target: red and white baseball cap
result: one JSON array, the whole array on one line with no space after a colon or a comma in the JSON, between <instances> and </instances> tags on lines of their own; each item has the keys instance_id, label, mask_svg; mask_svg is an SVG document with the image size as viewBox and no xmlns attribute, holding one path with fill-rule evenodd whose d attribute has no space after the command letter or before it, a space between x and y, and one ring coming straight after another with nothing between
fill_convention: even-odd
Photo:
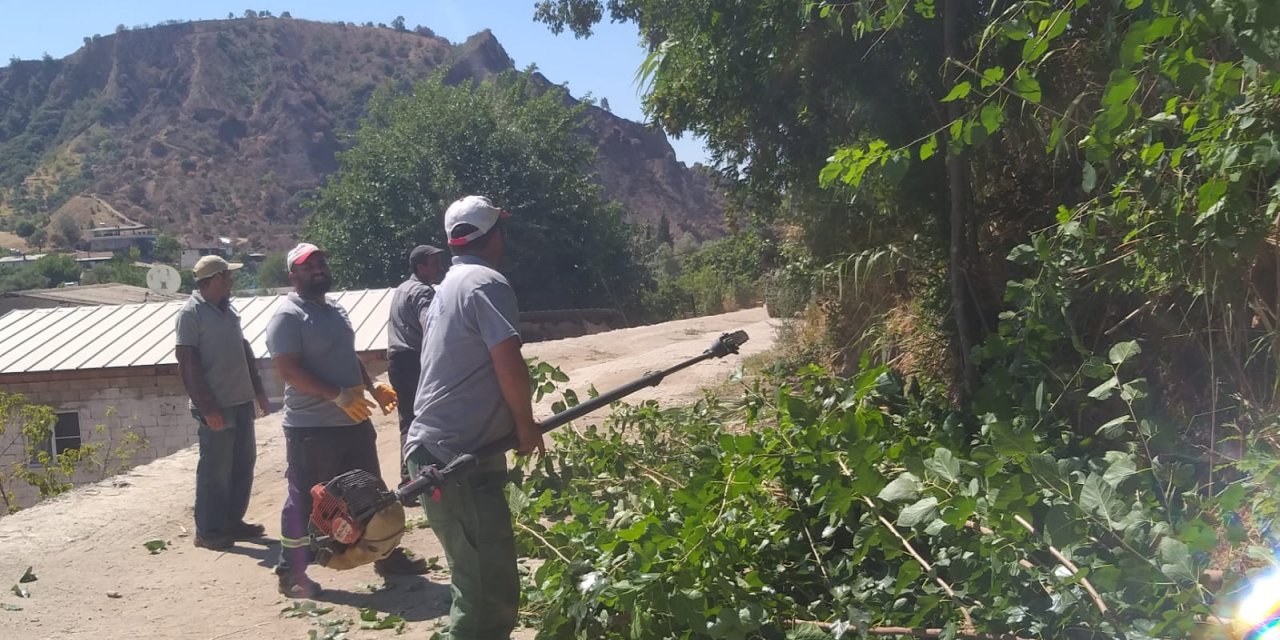
<instances>
[{"instance_id":1,"label":"red and white baseball cap","mask_svg":"<svg viewBox=\"0 0 1280 640\"><path fill-rule=\"evenodd\" d=\"M287 253L287 265L290 270L295 266L304 262L313 254L317 253L324 257L325 253L316 246L309 243L300 243Z\"/></svg>"},{"instance_id":2,"label":"red and white baseball cap","mask_svg":"<svg viewBox=\"0 0 1280 640\"><path fill-rule=\"evenodd\" d=\"M471 195L462 198L451 204L445 212L444 225L449 244L453 246L462 246L482 236L492 229L499 219L509 217L509 213L493 205L487 197ZM454 238L452 234L454 228L461 224L471 224L476 230L461 237Z\"/></svg>"}]
</instances>

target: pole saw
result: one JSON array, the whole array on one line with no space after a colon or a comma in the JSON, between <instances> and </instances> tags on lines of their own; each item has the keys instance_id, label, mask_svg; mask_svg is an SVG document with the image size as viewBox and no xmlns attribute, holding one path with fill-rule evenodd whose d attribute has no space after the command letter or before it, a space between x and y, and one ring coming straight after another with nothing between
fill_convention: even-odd
<instances>
[{"instance_id":1,"label":"pole saw","mask_svg":"<svg viewBox=\"0 0 1280 640\"><path fill-rule=\"evenodd\" d=\"M365 470L353 470L311 488L313 508L309 523L309 542L317 564L333 569L344 570L370 563L385 556L397 547L405 529L404 503L410 504L424 493L442 490L475 467L476 461L517 448L516 436L512 435L456 457L442 468L431 465L420 470L417 478L393 491L388 490L382 479ZM739 347L749 339L745 331L723 334L701 354L663 370L651 373L552 416L539 423L540 430L545 433L645 388L659 385L667 376L703 361L738 353Z\"/></svg>"}]
</instances>

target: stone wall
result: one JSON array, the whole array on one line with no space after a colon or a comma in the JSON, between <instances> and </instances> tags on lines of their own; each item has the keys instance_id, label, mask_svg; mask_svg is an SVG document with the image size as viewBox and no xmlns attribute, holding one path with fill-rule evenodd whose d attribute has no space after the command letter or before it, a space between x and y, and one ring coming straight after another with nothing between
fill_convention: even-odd
<instances>
[{"instance_id":1,"label":"stone wall","mask_svg":"<svg viewBox=\"0 0 1280 640\"><path fill-rule=\"evenodd\" d=\"M573 309L550 311L531 311L521 312L519 328L523 342L528 343L562 339L594 334L626 327L625 319L621 312L611 309Z\"/></svg>"},{"instance_id":2,"label":"stone wall","mask_svg":"<svg viewBox=\"0 0 1280 640\"><path fill-rule=\"evenodd\" d=\"M77 413L79 420L81 441L85 443L106 442L119 443L125 431L132 431L147 441L147 446L129 461L132 465L144 464L197 443L197 425L190 413L187 394L180 381L176 364L125 369L31 373L0 375L0 392L23 394L28 402L49 405L57 413ZM20 433L15 428L0 438L0 468L8 468L15 463L22 463L25 455ZM268 395L278 409L284 385L268 358L258 362ZM385 355L381 352L361 354L371 376L377 377L386 372ZM24 483L11 487L21 506L29 506L38 500L38 493ZM74 480L77 484L103 479L93 472L81 472Z\"/></svg>"}]
</instances>

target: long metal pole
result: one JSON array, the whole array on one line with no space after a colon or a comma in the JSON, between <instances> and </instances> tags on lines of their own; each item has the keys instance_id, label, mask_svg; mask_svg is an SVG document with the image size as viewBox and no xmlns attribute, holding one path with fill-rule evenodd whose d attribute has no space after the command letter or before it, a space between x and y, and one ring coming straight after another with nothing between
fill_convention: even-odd
<instances>
[{"instance_id":1,"label":"long metal pole","mask_svg":"<svg viewBox=\"0 0 1280 640\"><path fill-rule=\"evenodd\" d=\"M658 385L669 375L706 360L737 353L739 347L750 338L743 330L722 335L703 353L661 371L650 373L634 381L604 393L549 417L538 424L542 432L546 433L576 419L644 388ZM439 471L430 466L417 478L395 491L400 500L407 500L435 487L446 476L462 471L479 459L502 453L515 448L518 442L514 434L479 448L473 452L460 455Z\"/></svg>"}]
</instances>

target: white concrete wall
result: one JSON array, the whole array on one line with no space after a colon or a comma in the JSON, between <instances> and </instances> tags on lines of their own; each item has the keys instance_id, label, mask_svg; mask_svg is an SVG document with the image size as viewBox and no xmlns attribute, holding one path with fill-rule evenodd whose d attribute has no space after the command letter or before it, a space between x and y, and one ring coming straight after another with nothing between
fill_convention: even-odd
<instances>
[{"instance_id":1,"label":"white concrete wall","mask_svg":"<svg viewBox=\"0 0 1280 640\"><path fill-rule=\"evenodd\" d=\"M147 440L147 445L130 460L130 466L144 464L192 445L198 441L196 422L190 413L188 397L178 377L176 364L119 370L76 371L56 373L14 374L0 376L0 392L23 394L28 402L50 406L57 413L77 412L79 416L82 443L119 441L127 428ZM0 437L0 451L9 450L0 456L0 468L8 469L12 464L25 462L25 450L17 427ZM278 408L284 386L267 358L258 362L269 397ZM377 377L386 372L385 353L361 354L371 376ZM22 507L30 506L39 500L38 491L20 482L11 487ZM72 480L77 484L102 480L97 474L82 473ZM99 425L106 427L101 432L95 428Z\"/></svg>"},{"instance_id":2,"label":"white concrete wall","mask_svg":"<svg viewBox=\"0 0 1280 640\"><path fill-rule=\"evenodd\" d=\"M81 441L85 443L112 441L118 444L127 428L147 441L147 445L130 460L133 465L145 463L188 446L196 441L196 426L187 408L187 397L174 372L146 375L106 375L94 378L44 379L0 383L0 389L7 393L22 393L29 402L51 406L57 413L77 412L79 416ZM6 433L0 443L0 450L13 441L7 453L0 457L0 466L5 468L25 460L25 450L19 433ZM23 483L12 486L20 505L29 506L38 500L39 496L35 489ZM82 472L73 480L78 483L101 480L97 473ZM97 425L104 425L105 431L97 430Z\"/></svg>"}]
</instances>

